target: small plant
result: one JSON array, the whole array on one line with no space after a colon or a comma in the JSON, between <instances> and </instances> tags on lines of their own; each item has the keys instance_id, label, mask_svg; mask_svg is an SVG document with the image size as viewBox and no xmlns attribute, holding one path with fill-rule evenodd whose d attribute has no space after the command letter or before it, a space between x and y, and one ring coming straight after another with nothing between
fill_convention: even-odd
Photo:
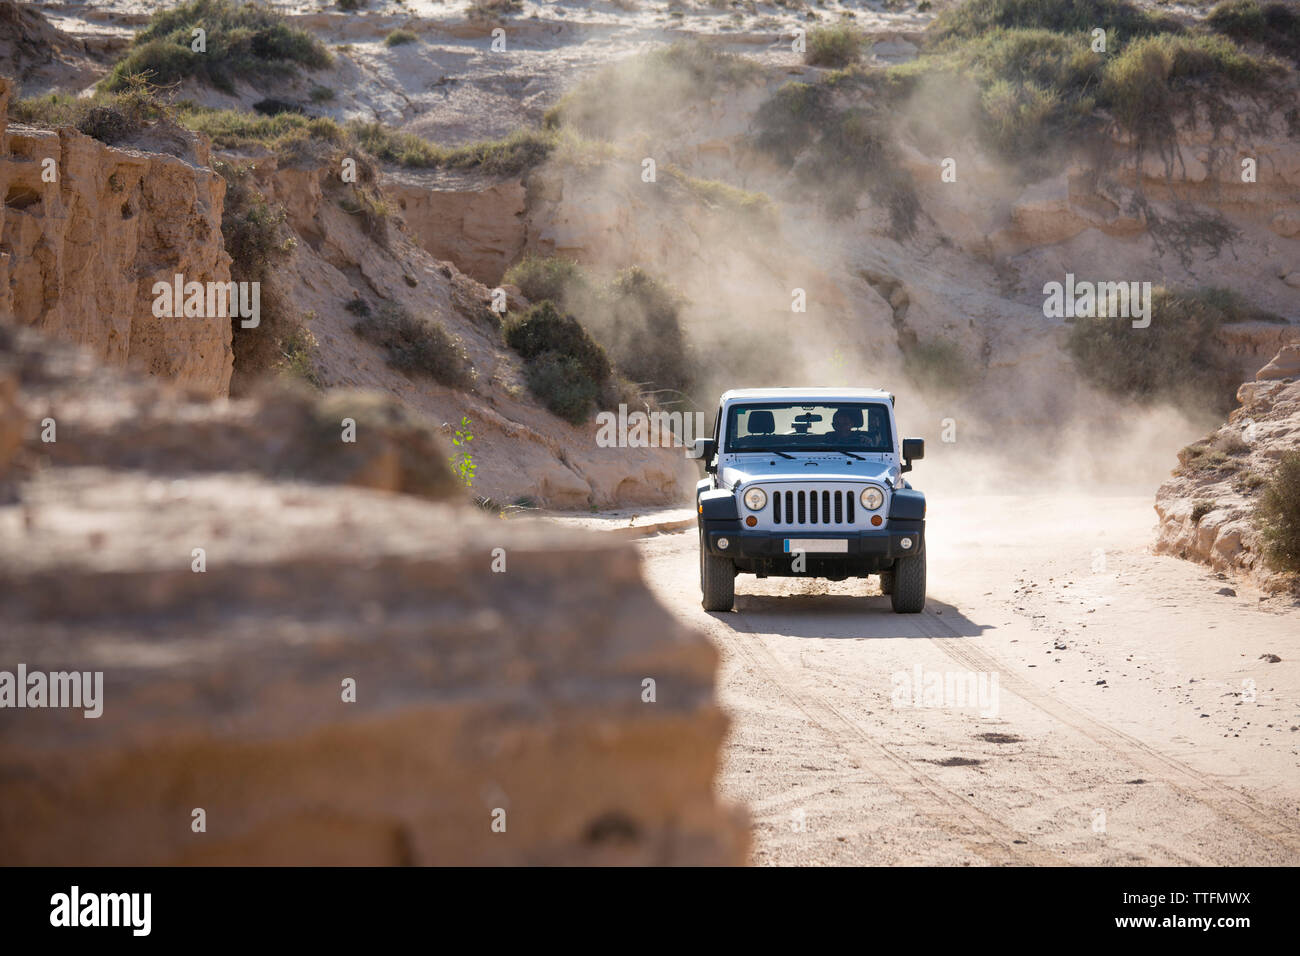
<instances>
[{"instance_id":1,"label":"small plant","mask_svg":"<svg viewBox=\"0 0 1300 956\"><path fill-rule=\"evenodd\" d=\"M401 45L418 42L418 37L411 31L403 29L396 29L389 33L384 40L384 45L391 48Z\"/></svg>"},{"instance_id":2,"label":"small plant","mask_svg":"<svg viewBox=\"0 0 1300 956\"><path fill-rule=\"evenodd\" d=\"M1300 452L1292 451L1283 456L1260 497L1256 513L1266 544L1266 555L1275 570L1300 571Z\"/></svg>"},{"instance_id":3,"label":"small plant","mask_svg":"<svg viewBox=\"0 0 1300 956\"><path fill-rule=\"evenodd\" d=\"M862 31L846 22L832 26L814 28L807 33L806 42L805 62L810 65L842 68L860 60L864 39Z\"/></svg>"},{"instance_id":4,"label":"small plant","mask_svg":"<svg viewBox=\"0 0 1300 956\"><path fill-rule=\"evenodd\" d=\"M474 0L468 10L468 19L476 21L497 21L506 15L519 12L522 8L522 0Z\"/></svg>"},{"instance_id":5,"label":"small plant","mask_svg":"<svg viewBox=\"0 0 1300 956\"><path fill-rule=\"evenodd\" d=\"M340 9L351 12L361 9L365 6L366 0L336 0L335 5Z\"/></svg>"},{"instance_id":6,"label":"small plant","mask_svg":"<svg viewBox=\"0 0 1300 956\"><path fill-rule=\"evenodd\" d=\"M286 226L286 215L283 207L269 203L258 187L249 166L234 166L218 161L213 167L227 180L227 192L223 212L222 229L226 250L232 257L231 274L236 281L264 280L273 266L281 263L292 251L297 242Z\"/></svg>"},{"instance_id":7,"label":"small plant","mask_svg":"<svg viewBox=\"0 0 1300 956\"><path fill-rule=\"evenodd\" d=\"M346 303L345 306L346 311L358 317L367 317L371 315L372 311L368 303L362 297L356 297Z\"/></svg>"},{"instance_id":8,"label":"small plant","mask_svg":"<svg viewBox=\"0 0 1300 956\"><path fill-rule=\"evenodd\" d=\"M467 487L472 486L476 466L468 450L463 450L449 458L454 472ZM459 427L454 430L452 441L454 446L465 449L472 440L474 436L469 431L471 420L466 416L462 416Z\"/></svg>"},{"instance_id":9,"label":"small plant","mask_svg":"<svg viewBox=\"0 0 1300 956\"><path fill-rule=\"evenodd\" d=\"M1208 500L1198 500L1194 502L1190 516L1193 524L1199 524L1200 520L1216 508L1216 503Z\"/></svg>"},{"instance_id":10,"label":"small plant","mask_svg":"<svg viewBox=\"0 0 1300 956\"><path fill-rule=\"evenodd\" d=\"M387 248L389 241L389 220L392 214L392 208L389 203L376 188L353 186L349 194L339 199L338 204L343 211L358 218L364 233L382 247Z\"/></svg>"},{"instance_id":11,"label":"small plant","mask_svg":"<svg viewBox=\"0 0 1300 956\"><path fill-rule=\"evenodd\" d=\"M330 101L334 99L336 95L334 89L318 84L314 84L310 92L309 97L312 103L321 103Z\"/></svg>"},{"instance_id":12,"label":"small plant","mask_svg":"<svg viewBox=\"0 0 1300 956\"><path fill-rule=\"evenodd\" d=\"M299 325L282 337L279 344L281 359L276 366L282 373L305 382L318 390L323 387L314 359L314 355L318 347L317 341L311 331L303 325Z\"/></svg>"},{"instance_id":13,"label":"small plant","mask_svg":"<svg viewBox=\"0 0 1300 956\"><path fill-rule=\"evenodd\" d=\"M437 323L416 318L398 304L386 303L377 314L363 318L353 326L353 330L361 339L384 348L389 366L402 371L425 376L450 387L466 388L474 381L468 354L459 340Z\"/></svg>"},{"instance_id":14,"label":"small plant","mask_svg":"<svg viewBox=\"0 0 1300 956\"><path fill-rule=\"evenodd\" d=\"M1268 483L1267 479L1263 476L1255 472L1247 472L1238 477L1237 490L1244 494L1251 494Z\"/></svg>"}]
</instances>

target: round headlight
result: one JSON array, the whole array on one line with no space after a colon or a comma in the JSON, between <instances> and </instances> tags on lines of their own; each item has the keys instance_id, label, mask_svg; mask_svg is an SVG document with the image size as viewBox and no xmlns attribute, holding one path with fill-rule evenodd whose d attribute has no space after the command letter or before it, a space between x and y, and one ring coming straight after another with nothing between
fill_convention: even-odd
<instances>
[{"instance_id":1,"label":"round headlight","mask_svg":"<svg viewBox=\"0 0 1300 956\"><path fill-rule=\"evenodd\" d=\"M758 511L765 507L767 500L767 494L760 488L751 488L744 493L743 499L746 507L753 511Z\"/></svg>"},{"instance_id":2,"label":"round headlight","mask_svg":"<svg viewBox=\"0 0 1300 956\"><path fill-rule=\"evenodd\" d=\"M884 499L884 495L878 488L872 487L867 487L861 492L860 501L865 508L870 511L874 511L882 506Z\"/></svg>"}]
</instances>

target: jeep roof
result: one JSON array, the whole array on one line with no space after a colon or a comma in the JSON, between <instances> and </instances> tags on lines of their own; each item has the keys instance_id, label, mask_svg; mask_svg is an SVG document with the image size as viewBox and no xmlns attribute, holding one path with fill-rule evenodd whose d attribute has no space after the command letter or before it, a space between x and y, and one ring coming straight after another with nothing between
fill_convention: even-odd
<instances>
[{"instance_id":1,"label":"jeep roof","mask_svg":"<svg viewBox=\"0 0 1300 956\"><path fill-rule=\"evenodd\" d=\"M733 400L750 401L794 401L803 398L824 402L846 401L887 401L893 404L894 396L889 392L879 389L848 387L812 387L802 388L783 387L779 388L757 388L735 389L724 392L719 400L723 405Z\"/></svg>"}]
</instances>

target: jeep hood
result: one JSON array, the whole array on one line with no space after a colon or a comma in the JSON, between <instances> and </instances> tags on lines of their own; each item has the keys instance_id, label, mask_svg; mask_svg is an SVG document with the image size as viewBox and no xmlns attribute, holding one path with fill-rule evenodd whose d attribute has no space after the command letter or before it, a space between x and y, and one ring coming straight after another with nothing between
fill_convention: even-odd
<instances>
[{"instance_id":1,"label":"jeep hood","mask_svg":"<svg viewBox=\"0 0 1300 956\"><path fill-rule=\"evenodd\" d=\"M875 481L892 489L896 478L900 476L899 467L890 454L872 453L862 455L867 460L859 461L828 453L820 453L813 455L796 455L793 460L773 456L754 454L726 455L737 460L721 463L719 471L720 485L731 489L738 483L746 485L752 482L847 481Z\"/></svg>"}]
</instances>

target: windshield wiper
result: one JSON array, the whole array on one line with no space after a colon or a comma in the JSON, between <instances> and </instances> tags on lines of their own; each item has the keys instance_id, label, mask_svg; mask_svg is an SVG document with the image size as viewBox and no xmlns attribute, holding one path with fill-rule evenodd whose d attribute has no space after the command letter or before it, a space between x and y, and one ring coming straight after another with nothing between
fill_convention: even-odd
<instances>
[{"instance_id":1,"label":"windshield wiper","mask_svg":"<svg viewBox=\"0 0 1300 956\"><path fill-rule=\"evenodd\" d=\"M774 454L793 461L794 457L781 451L774 449L760 449L749 448L745 449L737 449L738 453Z\"/></svg>"},{"instance_id":2,"label":"windshield wiper","mask_svg":"<svg viewBox=\"0 0 1300 956\"><path fill-rule=\"evenodd\" d=\"M840 450L839 449L838 453L843 454L849 457L854 459L863 461L868 460L864 458L864 457L848 451Z\"/></svg>"}]
</instances>

